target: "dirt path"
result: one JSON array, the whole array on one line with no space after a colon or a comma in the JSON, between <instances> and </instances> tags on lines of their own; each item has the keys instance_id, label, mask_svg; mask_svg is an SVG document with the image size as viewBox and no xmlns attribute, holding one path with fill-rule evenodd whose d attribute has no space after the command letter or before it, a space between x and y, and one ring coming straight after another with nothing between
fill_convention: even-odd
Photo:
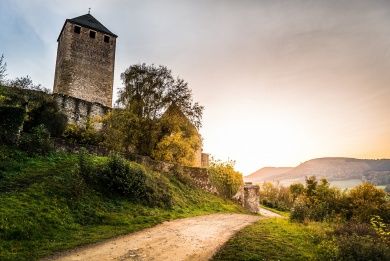
<instances>
[{"instance_id":1,"label":"dirt path","mask_svg":"<svg viewBox=\"0 0 390 261\"><path fill-rule=\"evenodd\" d=\"M266 209L262 208L260 208L260 211L258 213L263 216L266 217L277 217L281 218L284 217L276 213Z\"/></svg>"},{"instance_id":2,"label":"dirt path","mask_svg":"<svg viewBox=\"0 0 390 261\"><path fill-rule=\"evenodd\" d=\"M208 260L231 236L244 227L260 219L258 216L239 214L214 214L204 216L182 219L166 222L151 228L96 244L63 253L45 260L98 260L100 261L107 260Z\"/></svg>"}]
</instances>

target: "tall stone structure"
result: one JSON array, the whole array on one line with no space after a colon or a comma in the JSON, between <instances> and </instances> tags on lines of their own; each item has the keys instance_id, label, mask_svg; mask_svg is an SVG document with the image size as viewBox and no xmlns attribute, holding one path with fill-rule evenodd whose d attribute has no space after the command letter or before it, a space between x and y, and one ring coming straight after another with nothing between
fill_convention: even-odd
<instances>
[{"instance_id":1,"label":"tall stone structure","mask_svg":"<svg viewBox=\"0 0 390 261\"><path fill-rule=\"evenodd\" d=\"M54 85L53 92L58 94L70 96L93 103L99 103L107 107L112 107L112 101L113 83L116 41L117 36L110 31L97 20L89 13L72 19L67 19L64 24L57 40L58 44Z\"/></svg>"}]
</instances>

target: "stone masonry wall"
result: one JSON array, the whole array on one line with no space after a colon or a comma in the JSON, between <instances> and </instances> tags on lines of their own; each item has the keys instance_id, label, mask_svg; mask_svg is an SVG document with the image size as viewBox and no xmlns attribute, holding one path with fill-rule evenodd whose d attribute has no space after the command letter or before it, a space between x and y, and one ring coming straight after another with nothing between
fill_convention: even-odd
<instances>
[{"instance_id":1,"label":"stone masonry wall","mask_svg":"<svg viewBox=\"0 0 390 261\"><path fill-rule=\"evenodd\" d=\"M68 123L75 124L81 127L85 127L88 119L92 119L104 116L108 112L112 109L95 102L90 102L73 97L61 94L56 93L52 95L56 101L58 106L60 110L66 114L68 118ZM94 127L98 130L102 128L102 124L94 122Z\"/></svg>"},{"instance_id":2,"label":"stone masonry wall","mask_svg":"<svg viewBox=\"0 0 390 261\"><path fill-rule=\"evenodd\" d=\"M56 63L55 78L53 92L67 95L79 98L87 101L100 103L108 107L112 106L113 77L114 73L115 54L116 38L111 36L110 37L109 43L104 42L104 34L100 32L96 32L96 37L92 39L89 35L90 29L82 27L80 34L74 32L74 24L67 21L58 40L57 59Z\"/></svg>"}]
</instances>

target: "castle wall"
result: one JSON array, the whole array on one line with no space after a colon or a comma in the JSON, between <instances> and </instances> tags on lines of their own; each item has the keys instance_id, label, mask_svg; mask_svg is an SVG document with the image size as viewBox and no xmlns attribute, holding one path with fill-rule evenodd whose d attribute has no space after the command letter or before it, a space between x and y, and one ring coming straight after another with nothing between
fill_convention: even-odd
<instances>
[{"instance_id":1,"label":"castle wall","mask_svg":"<svg viewBox=\"0 0 390 261\"><path fill-rule=\"evenodd\" d=\"M74 24L67 22L66 23L58 42L57 57L53 92L67 95L79 98L87 101L100 103L110 108L112 104L113 78L114 72L115 54L116 38L111 36L110 37L109 43L104 42L105 33L97 32L95 38L91 38L89 34L91 30L82 26L80 34L74 32Z\"/></svg>"},{"instance_id":2,"label":"castle wall","mask_svg":"<svg viewBox=\"0 0 390 261\"><path fill-rule=\"evenodd\" d=\"M85 127L87 123L88 119L91 119L94 125L95 129L100 130L102 127L102 123L98 123L93 120L102 117L111 110L111 108L95 102L90 102L73 97L61 94L55 93L53 96L57 103L60 110L66 114L68 118L68 123L75 124L81 127Z\"/></svg>"}]
</instances>

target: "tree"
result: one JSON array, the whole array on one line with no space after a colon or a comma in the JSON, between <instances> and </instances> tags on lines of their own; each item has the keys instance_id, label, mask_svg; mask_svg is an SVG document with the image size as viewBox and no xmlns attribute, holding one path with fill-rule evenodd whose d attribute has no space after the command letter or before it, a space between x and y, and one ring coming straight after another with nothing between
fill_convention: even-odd
<instances>
[{"instance_id":1,"label":"tree","mask_svg":"<svg viewBox=\"0 0 390 261\"><path fill-rule=\"evenodd\" d=\"M304 185L300 183L296 183L291 185L290 185L289 189L291 194L292 194L293 200L294 202L296 198L304 193L305 189Z\"/></svg>"},{"instance_id":2,"label":"tree","mask_svg":"<svg viewBox=\"0 0 390 261\"><path fill-rule=\"evenodd\" d=\"M125 86L119 93L118 104L128 108L130 104L134 113L140 118L144 118L154 120L162 116L171 104L176 104L185 116L189 119L192 124L198 128L201 126L201 120L203 111L203 107L197 103L193 103L192 97L192 93L185 81L179 78L174 78L171 72L167 67L142 64L138 64L129 67L125 72L121 74L121 78Z\"/></svg>"},{"instance_id":3,"label":"tree","mask_svg":"<svg viewBox=\"0 0 390 261\"><path fill-rule=\"evenodd\" d=\"M194 138L191 137L201 125L201 120L203 107L192 101L192 94L186 82L179 78L175 79L172 75L170 70L163 66L157 66L152 65L138 64L129 67L121 76L125 87L119 93L119 97L117 103L121 108L121 110L113 110L105 120L107 128L105 129L106 145L111 148L115 149L149 156L153 155L160 159L166 159L167 154L180 155L172 151L168 153L167 150L179 147L183 147L185 141L196 143ZM185 120L168 117L169 108L175 108ZM191 158L190 153L184 153L185 157L182 159L186 162ZM177 162L182 160L174 157ZM200 147L191 145L190 148Z\"/></svg>"},{"instance_id":4,"label":"tree","mask_svg":"<svg viewBox=\"0 0 390 261\"><path fill-rule=\"evenodd\" d=\"M195 162L195 153L201 148L202 140L196 129L181 111L176 104L172 104L166 111L160 120L160 136L159 141L151 154L155 159L164 161L177 163L182 165L193 166Z\"/></svg>"},{"instance_id":5,"label":"tree","mask_svg":"<svg viewBox=\"0 0 390 261\"><path fill-rule=\"evenodd\" d=\"M386 193L381 189L376 188L373 184L369 183L364 183L358 186L357 186L350 190L348 195L349 197L350 205L353 206L351 209L353 217L358 220L364 222L369 222L370 218L374 215L386 215L390 211L389 207L389 203L386 197Z\"/></svg>"},{"instance_id":6,"label":"tree","mask_svg":"<svg viewBox=\"0 0 390 261\"><path fill-rule=\"evenodd\" d=\"M46 92L44 93L49 93L49 90L41 86L43 85L39 84L34 84L31 78L28 75L23 77L18 77L10 81L9 81L8 85L11 87L15 87L15 88L32 90Z\"/></svg>"},{"instance_id":7,"label":"tree","mask_svg":"<svg viewBox=\"0 0 390 261\"><path fill-rule=\"evenodd\" d=\"M6 75L6 69L7 65L4 60L4 55L1 55L0 58L0 83L1 85L4 81L4 79Z\"/></svg>"}]
</instances>

